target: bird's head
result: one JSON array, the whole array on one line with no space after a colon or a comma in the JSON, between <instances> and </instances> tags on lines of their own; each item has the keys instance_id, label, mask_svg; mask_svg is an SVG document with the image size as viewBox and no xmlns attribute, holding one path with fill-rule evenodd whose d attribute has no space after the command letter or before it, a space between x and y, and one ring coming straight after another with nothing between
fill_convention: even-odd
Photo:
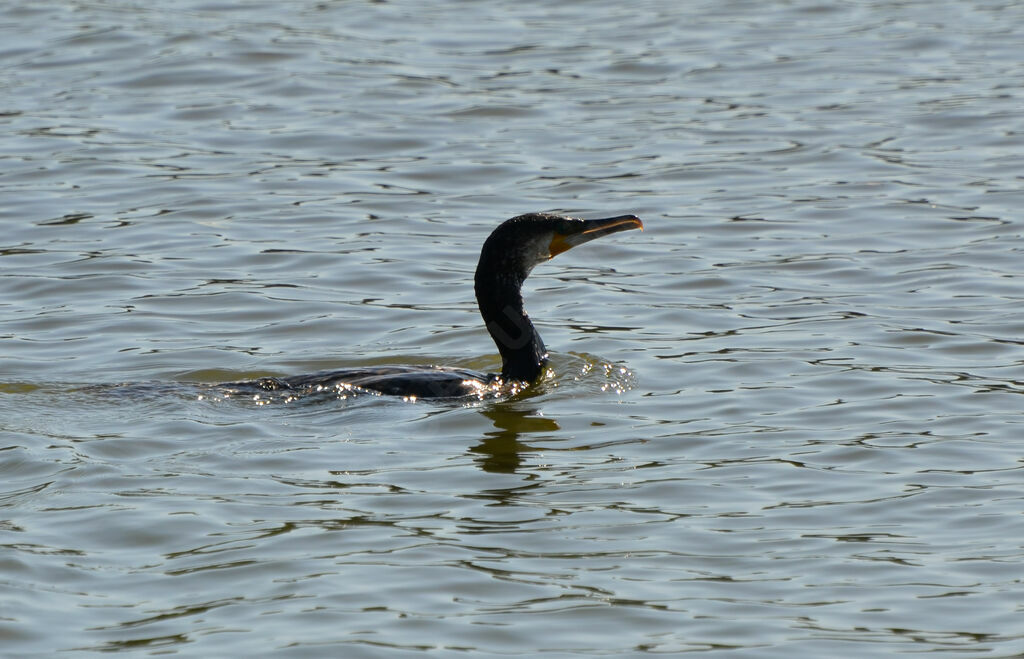
<instances>
[{"instance_id":1,"label":"bird's head","mask_svg":"<svg viewBox=\"0 0 1024 659\"><path fill-rule=\"evenodd\" d=\"M633 229L643 229L643 222L635 215L625 215L599 219L582 219L547 213L530 213L511 218L497 227L485 242L481 254L480 266L487 265L509 274L514 273L519 282L525 279L534 266L576 246L613 233Z\"/></svg>"}]
</instances>

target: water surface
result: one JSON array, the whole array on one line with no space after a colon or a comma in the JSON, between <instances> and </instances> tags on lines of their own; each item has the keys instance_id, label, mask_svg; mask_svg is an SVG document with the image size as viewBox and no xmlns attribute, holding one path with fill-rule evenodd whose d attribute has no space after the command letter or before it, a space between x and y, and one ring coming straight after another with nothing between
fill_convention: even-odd
<instances>
[{"instance_id":1,"label":"water surface","mask_svg":"<svg viewBox=\"0 0 1024 659\"><path fill-rule=\"evenodd\" d=\"M0 9L0 120L4 130L0 177L0 643L13 656L131 654L323 656L468 655L625 656L725 649L730 656L1013 656L1024 652L1021 446L1024 358L1022 190L1022 7L1004 2L660 2L218 3L179 1L144 6L126 2L39 2ZM537 268L526 289L527 305L553 355L550 376L523 396L473 404L332 396L286 404L199 396L205 383L367 364L443 364L485 370L500 366L474 305L470 282L480 243L501 219L539 209L596 217L636 212L647 228L589 244Z\"/></svg>"}]
</instances>

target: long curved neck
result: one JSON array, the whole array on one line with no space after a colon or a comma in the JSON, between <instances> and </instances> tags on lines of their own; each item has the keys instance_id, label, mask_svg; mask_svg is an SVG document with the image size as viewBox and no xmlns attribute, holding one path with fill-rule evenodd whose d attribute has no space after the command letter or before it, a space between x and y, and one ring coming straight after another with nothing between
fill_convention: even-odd
<instances>
[{"instance_id":1,"label":"long curved neck","mask_svg":"<svg viewBox=\"0 0 1024 659\"><path fill-rule=\"evenodd\" d=\"M524 309L521 291L521 286L526 275L518 272L486 269L482 263L476 272L475 287L479 308L487 329L501 354L503 363L501 375L504 379L529 382L535 380L541 373L547 361L547 351L537 331Z\"/></svg>"}]
</instances>

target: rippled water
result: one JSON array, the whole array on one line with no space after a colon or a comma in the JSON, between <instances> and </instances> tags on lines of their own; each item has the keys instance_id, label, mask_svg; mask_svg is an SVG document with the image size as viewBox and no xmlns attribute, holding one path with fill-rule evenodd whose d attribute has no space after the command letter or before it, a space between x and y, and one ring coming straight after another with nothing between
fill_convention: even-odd
<instances>
[{"instance_id":1,"label":"rippled water","mask_svg":"<svg viewBox=\"0 0 1024 659\"><path fill-rule=\"evenodd\" d=\"M1021 468L1024 390L1024 241L1019 214L1024 205L1023 6L1005 2L340 2L43 2L0 8L0 227L0 644L11 657L121 652L199 656L612 655L722 650L731 656L1013 656L1024 652L1024 481ZM470 281L481 241L501 219L534 209L597 216L636 212L648 228L589 244L535 270L526 302L553 354L551 377L520 397L469 405L362 397L267 405L197 396L207 383L365 364L438 363L487 370L500 363L475 310Z\"/></svg>"}]
</instances>

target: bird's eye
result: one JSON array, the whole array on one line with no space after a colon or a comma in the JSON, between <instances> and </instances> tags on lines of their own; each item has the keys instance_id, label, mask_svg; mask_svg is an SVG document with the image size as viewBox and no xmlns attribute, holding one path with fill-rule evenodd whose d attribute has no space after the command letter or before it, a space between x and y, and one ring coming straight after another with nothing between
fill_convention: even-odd
<instances>
[{"instance_id":1,"label":"bird's eye","mask_svg":"<svg viewBox=\"0 0 1024 659\"><path fill-rule=\"evenodd\" d=\"M563 219L558 222L556 230L560 235L568 235L574 233L578 230L577 226L580 221L576 221L567 219Z\"/></svg>"}]
</instances>

